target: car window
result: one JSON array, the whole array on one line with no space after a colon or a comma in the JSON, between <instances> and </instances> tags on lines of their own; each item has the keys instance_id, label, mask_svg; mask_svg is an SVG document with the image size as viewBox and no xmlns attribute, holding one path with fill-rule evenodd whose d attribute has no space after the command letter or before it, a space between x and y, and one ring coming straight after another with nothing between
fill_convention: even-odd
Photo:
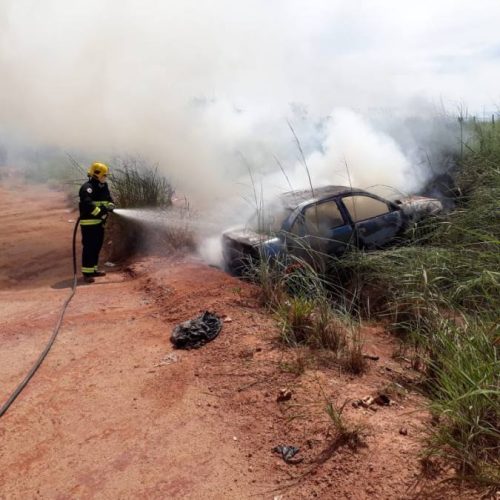
<instances>
[{"instance_id":1,"label":"car window","mask_svg":"<svg viewBox=\"0 0 500 500\"><path fill-rule=\"evenodd\" d=\"M350 215L353 221L356 222L382 215L386 213L390 212L390 207L386 202L367 196L361 195L345 196L342 200Z\"/></svg>"},{"instance_id":2,"label":"car window","mask_svg":"<svg viewBox=\"0 0 500 500\"><path fill-rule=\"evenodd\" d=\"M335 201L330 201L311 206L306 209L304 214L306 231L308 235L321 235L336 227L344 225L344 221L342 216Z\"/></svg>"},{"instance_id":3,"label":"car window","mask_svg":"<svg viewBox=\"0 0 500 500\"><path fill-rule=\"evenodd\" d=\"M263 234L274 234L280 230L283 222L289 215L291 211L290 209L277 205L271 205L263 208L255 213L250 220L248 226L254 231Z\"/></svg>"}]
</instances>

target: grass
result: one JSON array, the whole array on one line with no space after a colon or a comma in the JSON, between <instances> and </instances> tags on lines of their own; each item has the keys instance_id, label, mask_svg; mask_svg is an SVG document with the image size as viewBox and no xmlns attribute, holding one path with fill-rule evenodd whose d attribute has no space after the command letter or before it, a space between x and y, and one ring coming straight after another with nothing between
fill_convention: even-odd
<instances>
[{"instance_id":1,"label":"grass","mask_svg":"<svg viewBox=\"0 0 500 500\"><path fill-rule=\"evenodd\" d=\"M343 414L345 408L349 401L350 400L345 400L341 405L337 405L331 401L327 401L325 405L325 410L336 432L335 440L331 444L329 448L330 452L335 450L341 446L347 445L351 450L356 450L364 444L362 437L363 426L359 425L348 423Z\"/></svg>"},{"instance_id":2,"label":"grass","mask_svg":"<svg viewBox=\"0 0 500 500\"><path fill-rule=\"evenodd\" d=\"M171 183L163 176L158 171L158 166L151 165L139 158L129 157L124 158L117 158L111 168L112 173L110 179L113 193L115 201L120 208L166 208L171 206L174 189Z\"/></svg>"},{"instance_id":3,"label":"grass","mask_svg":"<svg viewBox=\"0 0 500 500\"><path fill-rule=\"evenodd\" d=\"M276 311L281 325L281 335L282 339L285 343L293 346L305 343L312 334L314 326L312 316L315 308L315 304L311 299L300 297L290 297L289 299L282 302L278 307Z\"/></svg>"},{"instance_id":4,"label":"grass","mask_svg":"<svg viewBox=\"0 0 500 500\"><path fill-rule=\"evenodd\" d=\"M467 153L458 168L456 180L461 193L455 210L448 215L435 219L422 231L415 231L409 240L410 245L372 253L355 252L336 262L335 274L344 278L364 314L376 319L389 320L392 328L416 353L425 377L425 385L430 401L430 409L439 424L429 429L427 454L444 456L454 464L461 475L488 485L500 485L500 378L498 316L500 309L500 130L488 124L475 124L476 141L467 147ZM367 297L377 296L377 301L368 305Z\"/></svg>"},{"instance_id":5,"label":"grass","mask_svg":"<svg viewBox=\"0 0 500 500\"><path fill-rule=\"evenodd\" d=\"M309 340L310 344L316 348L324 348L334 352L338 352L347 345L347 340L348 324L345 320L350 317L346 315L341 315L332 308L331 302L323 295L316 299L314 314L312 321L313 325L312 334Z\"/></svg>"},{"instance_id":6,"label":"grass","mask_svg":"<svg viewBox=\"0 0 500 500\"><path fill-rule=\"evenodd\" d=\"M175 251L194 249L194 239L190 225L191 214L188 203L182 208L172 206L172 201L174 189L169 180L159 172L158 166L152 165L141 159L129 156L115 159L111 164L110 187L115 202L119 208L150 209L155 210L156 216L150 223L146 217L145 220L114 216L110 218L107 233L113 242L110 260L121 260L138 252L160 254L169 254Z\"/></svg>"},{"instance_id":7,"label":"grass","mask_svg":"<svg viewBox=\"0 0 500 500\"><path fill-rule=\"evenodd\" d=\"M459 326L448 320L444 320L441 327L427 342L428 392L432 398L431 410L438 419L439 424L429 438L428 454L443 456L455 463L464 476L471 476L486 484L500 484L500 388L499 384L500 360L497 349L491 347L500 339L499 325L491 317L487 322L484 317Z\"/></svg>"},{"instance_id":8,"label":"grass","mask_svg":"<svg viewBox=\"0 0 500 500\"><path fill-rule=\"evenodd\" d=\"M290 347L306 346L313 350L327 350L335 355L334 361L345 370L357 374L365 370L366 361L362 354L361 324L353 318L353 314L342 308L332 300L329 284L319 272L306 262L293 258L270 260L263 257L259 261L250 263L249 275L260 284L261 302L276 316L280 329L280 341Z\"/></svg>"},{"instance_id":9,"label":"grass","mask_svg":"<svg viewBox=\"0 0 500 500\"><path fill-rule=\"evenodd\" d=\"M345 342L345 346L341 352L342 354L340 359L342 367L348 372L359 375L365 371L366 365L366 361L362 353L363 343L360 334L360 328L353 330Z\"/></svg>"}]
</instances>

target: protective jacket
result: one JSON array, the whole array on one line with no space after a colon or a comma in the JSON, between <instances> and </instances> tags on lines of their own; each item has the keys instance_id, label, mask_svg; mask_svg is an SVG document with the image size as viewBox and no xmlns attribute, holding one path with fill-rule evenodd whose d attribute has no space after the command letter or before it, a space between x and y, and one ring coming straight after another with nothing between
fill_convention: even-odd
<instances>
[{"instance_id":1,"label":"protective jacket","mask_svg":"<svg viewBox=\"0 0 500 500\"><path fill-rule=\"evenodd\" d=\"M101 183L97 180L91 177L88 182L84 183L81 187L79 193L80 201L79 205L80 215L80 225L84 226L102 224L105 219L103 212L102 207L106 207L113 202L107 183Z\"/></svg>"}]
</instances>

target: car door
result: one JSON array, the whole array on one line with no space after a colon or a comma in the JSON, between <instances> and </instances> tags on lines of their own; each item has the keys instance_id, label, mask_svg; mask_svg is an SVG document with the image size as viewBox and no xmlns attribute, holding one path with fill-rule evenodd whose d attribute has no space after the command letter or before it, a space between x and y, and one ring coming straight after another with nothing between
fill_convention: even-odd
<instances>
[{"instance_id":1,"label":"car door","mask_svg":"<svg viewBox=\"0 0 500 500\"><path fill-rule=\"evenodd\" d=\"M336 200L332 199L308 205L302 209L295 222L292 228L292 232L300 237L303 249L301 254L309 248L318 253L330 255L340 255L344 252L351 241L353 232L350 223L343 215L337 204Z\"/></svg>"},{"instance_id":2,"label":"car door","mask_svg":"<svg viewBox=\"0 0 500 500\"><path fill-rule=\"evenodd\" d=\"M388 201L377 197L363 194L351 194L343 197L342 202L353 223L355 237L360 247L365 248L374 248L381 247L393 240L403 227L404 220L400 209Z\"/></svg>"}]
</instances>

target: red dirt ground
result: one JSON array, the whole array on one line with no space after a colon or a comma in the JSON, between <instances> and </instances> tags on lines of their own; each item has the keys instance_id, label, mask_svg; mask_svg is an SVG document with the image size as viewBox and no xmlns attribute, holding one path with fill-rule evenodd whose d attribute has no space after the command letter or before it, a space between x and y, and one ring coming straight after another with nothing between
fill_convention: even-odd
<instances>
[{"instance_id":1,"label":"red dirt ground","mask_svg":"<svg viewBox=\"0 0 500 500\"><path fill-rule=\"evenodd\" d=\"M60 334L42 367L0 422L0 498L142 498L243 499L481 498L476 492L457 490L457 486L444 481L451 471L424 475L419 459L425 428L431 424L421 396L405 387L405 381L413 375L406 362L393 359L395 340L378 325L364 326L365 352L378 357L361 377L343 373L333 363L319 362L318 357L303 349L285 349L277 343L279 331L273 318L259 305L257 289L191 257L173 259L148 257L110 273L92 285L79 285L66 314ZM49 338L63 302L71 290L71 235L76 214L66 208L64 195L41 187L5 186L0 189L0 299L1 306L0 401L4 401L26 373ZM193 317L208 309L226 318L219 338L196 351L174 351L168 339L175 324ZM325 411L327 401L339 405L380 391L390 391L394 404L374 407L376 411L345 405L344 417L349 426L359 425L362 444L356 450L343 443ZM300 446L302 462L288 465L270 450L279 443ZM278 403L275 399L281 387L292 391L292 399Z\"/></svg>"}]
</instances>

